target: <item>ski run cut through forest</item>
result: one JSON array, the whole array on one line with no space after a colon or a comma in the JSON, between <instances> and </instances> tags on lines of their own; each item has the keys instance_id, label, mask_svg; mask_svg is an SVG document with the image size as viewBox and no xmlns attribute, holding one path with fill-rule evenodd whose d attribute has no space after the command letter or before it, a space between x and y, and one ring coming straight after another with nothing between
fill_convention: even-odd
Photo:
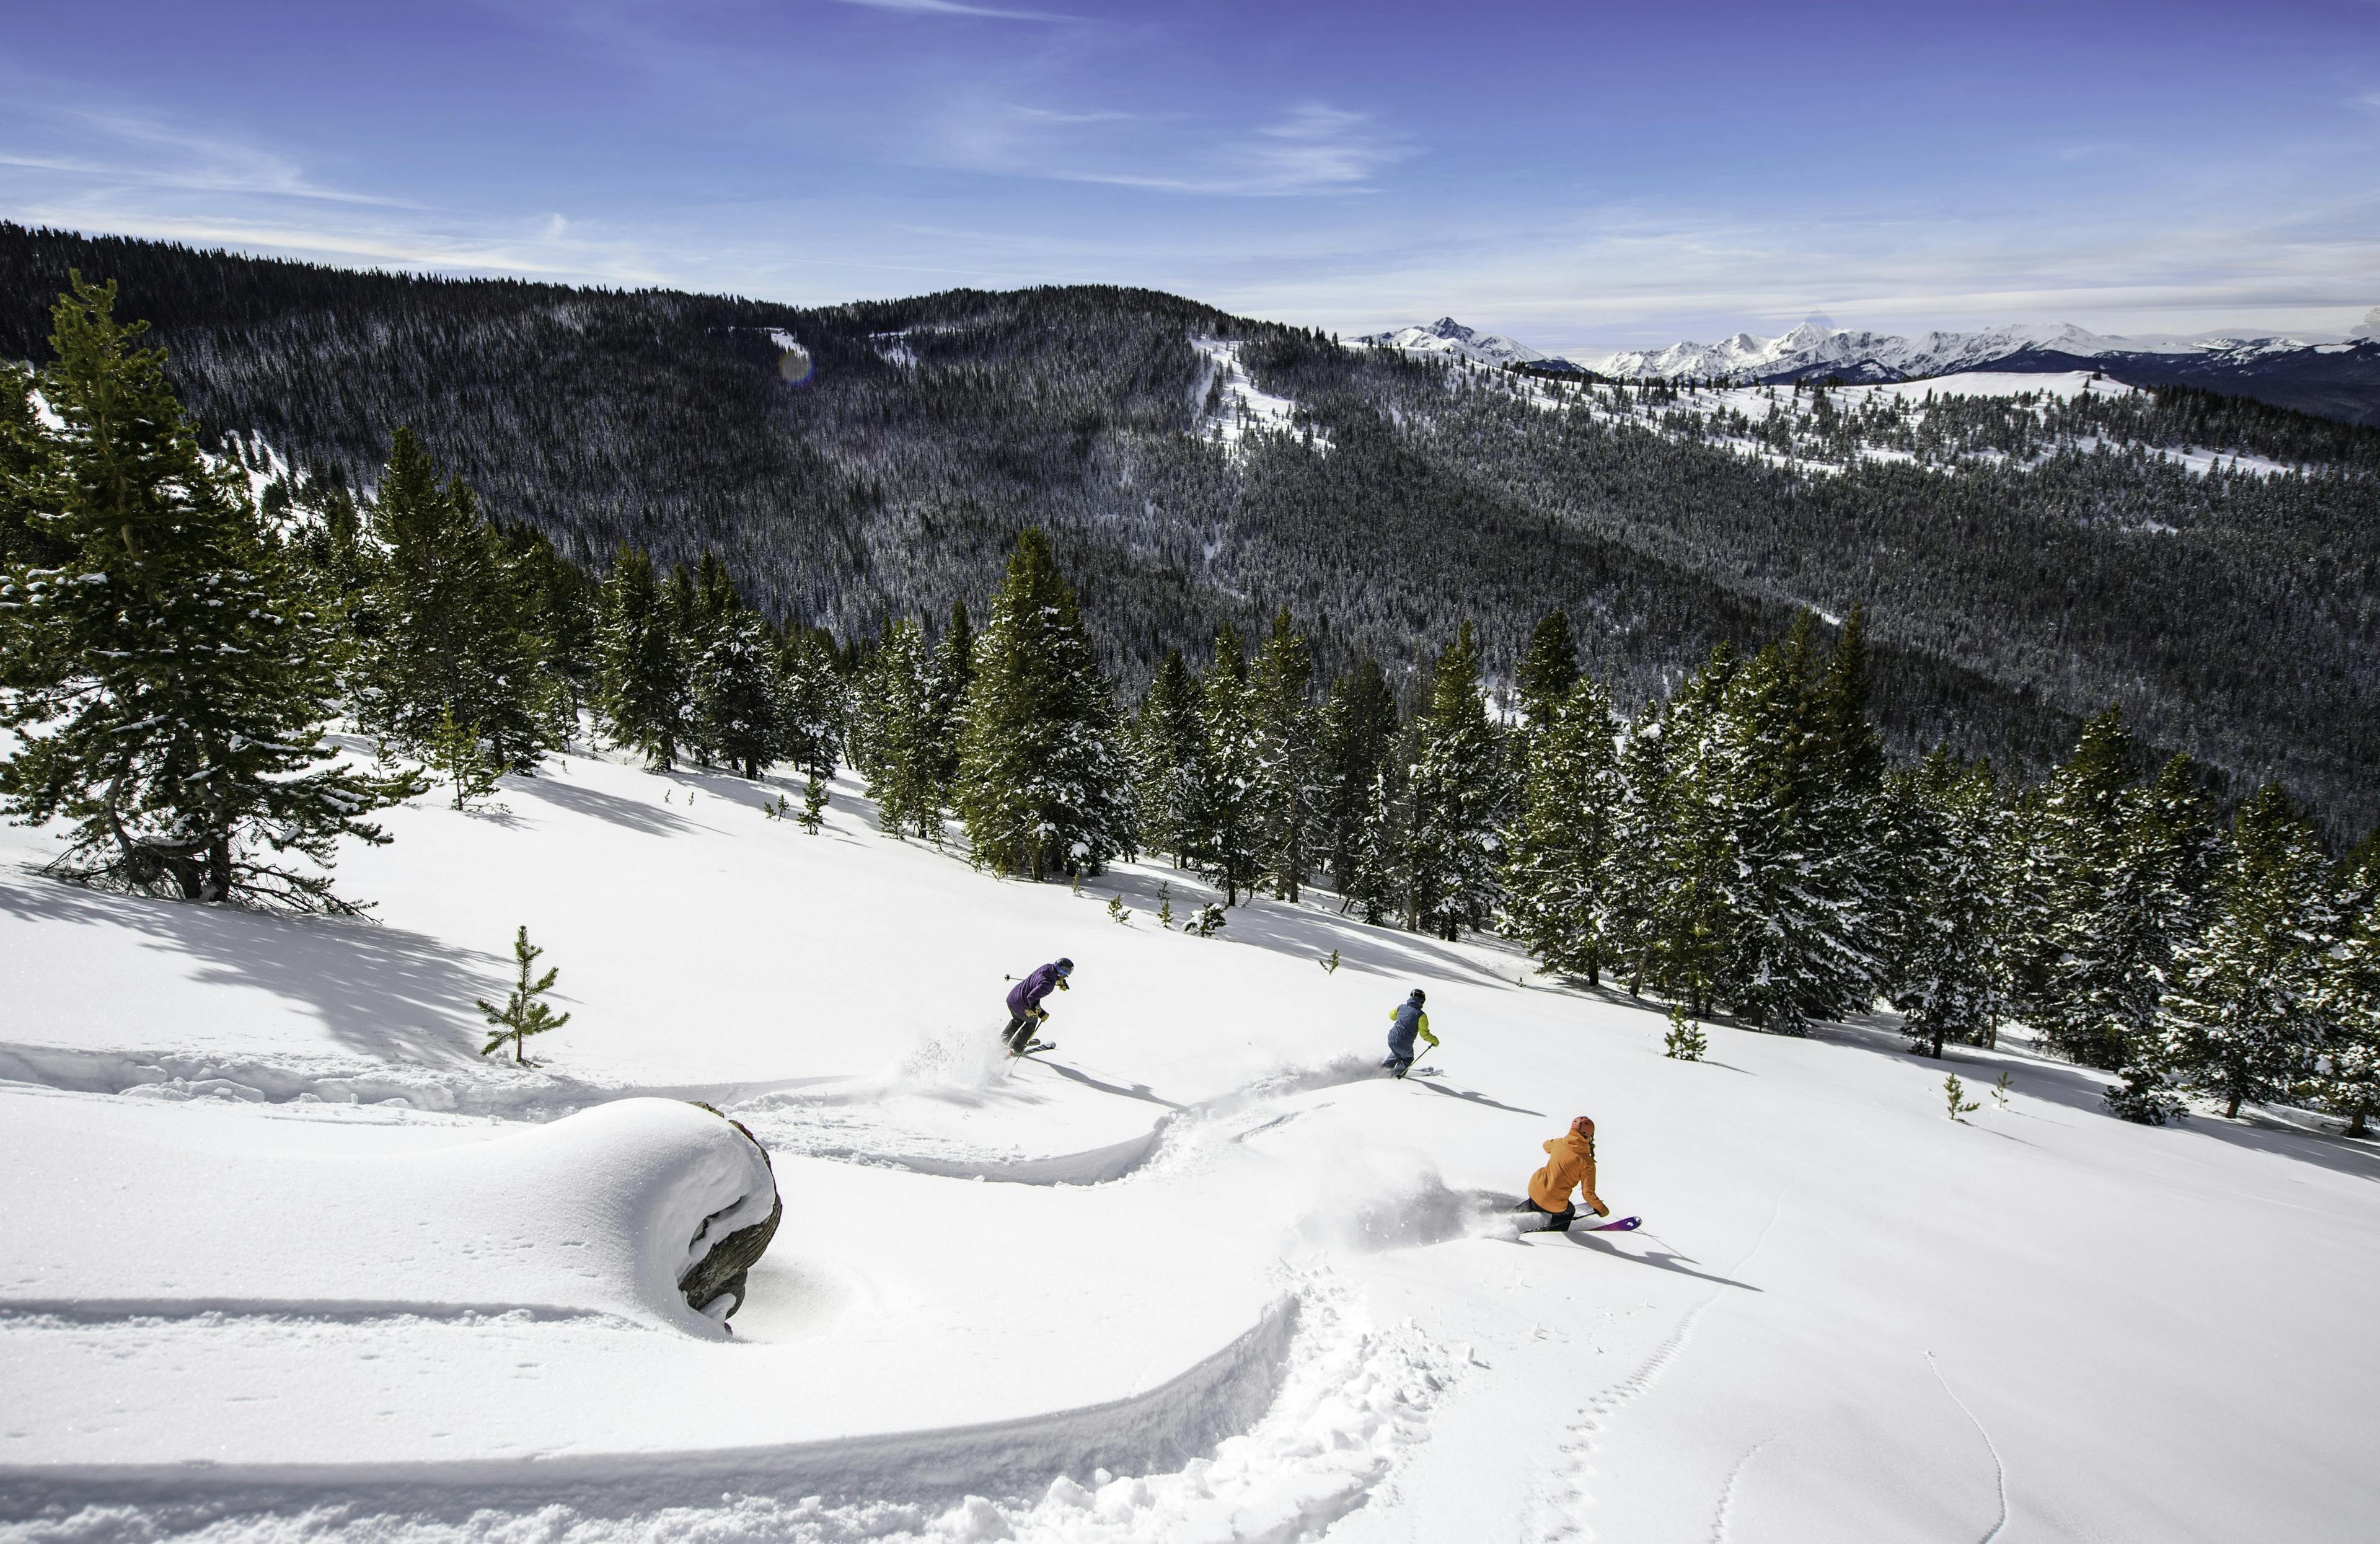
<instances>
[{"instance_id":1,"label":"ski run cut through forest","mask_svg":"<svg viewBox=\"0 0 2380 1544\"><path fill-rule=\"evenodd\" d=\"M269 441L201 437L112 289L80 282L55 306L43 364L0 389L0 1540L977 1540L2362 1539L2380 1504L2369 1397L2380 1331L2361 1291L2380 1266L2380 840L2345 843L2277 782L2231 788L2110 708L2076 716L2039 767L1893 753L1864 612L1797 609L1623 697L1587 628L1550 607L1503 646L1465 619L1423 639L1405 680L1281 606L1121 670L1075 589L1067 528L1014 532L988 602L838 633L762 612L724 562L620 546L599 574L534 526L495 518L431 438L399 430L369 477L312 477ZM1524 373L1456 383L1486 421L1649 414L1724 465L1827 463L1839 481L1888 450L1950 480L2002 476L2150 394L2035 376L2012 418L1912 388L1553 388ZM1201 337L1181 385L1223 465L1359 456L1360 434L1300 419L1300 340ZM2235 468L2136 444L2166 487L2302 491L2307 460L2368 454L2291 429ZM879 326L867 347L891 370L931 334ZM788 385L817 362L773 339Z\"/></svg>"}]
</instances>

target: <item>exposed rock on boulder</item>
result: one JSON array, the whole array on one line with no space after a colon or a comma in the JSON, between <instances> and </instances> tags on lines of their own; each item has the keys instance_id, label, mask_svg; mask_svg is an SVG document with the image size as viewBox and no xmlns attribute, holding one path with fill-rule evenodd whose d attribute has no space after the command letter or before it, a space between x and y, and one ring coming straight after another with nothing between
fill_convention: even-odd
<instances>
[{"instance_id":1,"label":"exposed rock on boulder","mask_svg":"<svg viewBox=\"0 0 2380 1544\"><path fill-rule=\"evenodd\" d=\"M773 1166L766 1149L747 1128L701 1101L690 1101L728 1122L759 1154L770 1180L765 1206L757 1193L707 1216L688 1245L689 1262L677 1280L688 1306L722 1323L739 1310L746 1297L747 1270L762 1258L781 1222L783 1204L773 1185Z\"/></svg>"}]
</instances>

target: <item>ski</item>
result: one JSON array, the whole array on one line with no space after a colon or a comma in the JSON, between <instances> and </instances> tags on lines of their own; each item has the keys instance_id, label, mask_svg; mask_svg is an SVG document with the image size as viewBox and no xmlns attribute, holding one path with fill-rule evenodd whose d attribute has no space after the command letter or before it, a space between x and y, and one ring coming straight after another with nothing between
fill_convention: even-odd
<instances>
[{"instance_id":1,"label":"ski","mask_svg":"<svg viewBox=\"0 0 2380 1544\"><path fill-rule=\"evenodd\" d=\"M1057 1049L1054 1041L1037 1040L1023 1048L1010 1051L1011 1058L1028 1056L1040 1052Z\"/></svg>"},{"instance_id":2,"label":"ski","mask_svg":"<svg viewBox=\"0 0 2380 1544\"><path fill-rule=\"evenodd\" d=\"M1580 1231L1603 1232L1627 1232L1633 1231L1641 1225L1641 1218L1634 1216L1629 1216Z\"/></svg>"}]
</instances>

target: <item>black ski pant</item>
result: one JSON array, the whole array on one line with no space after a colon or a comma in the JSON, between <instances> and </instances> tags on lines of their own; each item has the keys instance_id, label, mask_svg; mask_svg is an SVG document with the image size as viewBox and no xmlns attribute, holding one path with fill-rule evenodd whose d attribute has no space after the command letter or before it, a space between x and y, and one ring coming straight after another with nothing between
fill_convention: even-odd
<instances>
[{"instance_id":1,"label":"black ski pant","mask_svg":"<svg viewBox=\"0 0 2380 1544\"><path fill-rule=\"evenodd\" d=\"M1566 1206L1560 1213L1548 1211L1529 1198L1524 1198L1513 1210L1522 1216L1523 1231L1548 1231L1566 1233L1576 1219L1575 1208Z\"/></svg>"},{"instance_id":2,"label":"black ski pant","mask_svg":"<svg viewBox=\"0 0 2380 1544\"><path fill-rule=\"evenodd\" d=\"M1014 1050L1020 1051L1031 1042L1041 1021L1041 1015L1034 1013L1024 1015L1012 1015L1002 1033L1003 1039Z\"/></svg>"}]
</instances>

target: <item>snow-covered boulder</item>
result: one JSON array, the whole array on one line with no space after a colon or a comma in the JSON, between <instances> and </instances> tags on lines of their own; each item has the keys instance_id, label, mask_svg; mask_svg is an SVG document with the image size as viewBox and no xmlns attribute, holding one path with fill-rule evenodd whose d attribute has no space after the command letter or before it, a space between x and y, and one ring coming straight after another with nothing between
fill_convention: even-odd
<instances>
[{"instance_id":1,"label":"snow-covered boulder","mask_svg":"<svg viewBox=\"0 0 2380 1544\"><path fill-rule=\"evenodd\" d=\"M721 1211L706 1216L688 1246L689 1262L677 1285L689 1306L722 1322L741 1307L747 1294L747 1273L764 1255L783 1217L783 1203L773 1183L773 1169L765 1149L744 1124L724 1116L711 1105L697 1102L696 1107L719 1115L759 1153L770 1181L764 1188L754 1186Z\"/></svg>"}]
</instances>

